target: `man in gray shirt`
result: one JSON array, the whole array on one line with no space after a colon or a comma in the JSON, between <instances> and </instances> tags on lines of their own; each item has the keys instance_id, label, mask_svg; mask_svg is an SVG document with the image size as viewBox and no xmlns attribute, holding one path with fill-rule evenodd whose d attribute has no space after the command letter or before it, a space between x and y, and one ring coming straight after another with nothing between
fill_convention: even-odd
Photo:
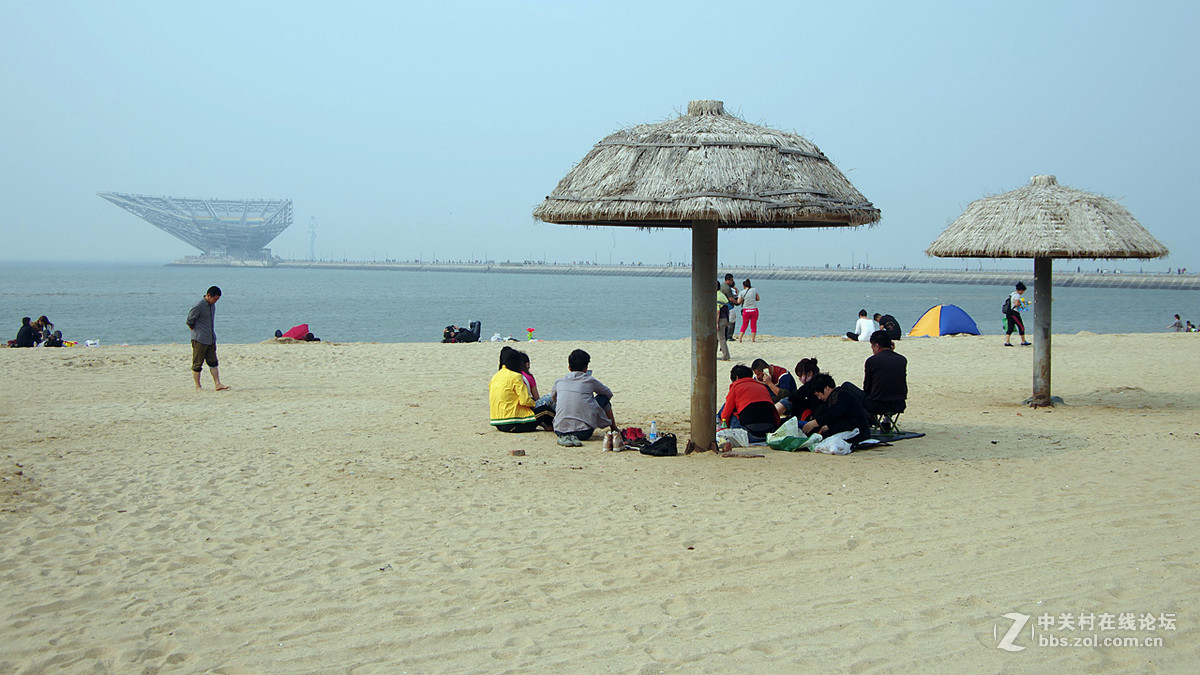
<instances>
[{"instance_id":1,"label":"man in gray shirt","mask_svg":"<svg viewBox=\"0 0 1200 675\"><path fill-rule=\"evenodd\" d=\"M596 428L608 426L614 431L618 431L610 402L613 391L593 377L589 369L590 355L585 351L576 348L568 356L569 373L555 382L551 392L551 399L555 404L554 429L560 439L568 436L579 441L588 440Z\"/></svg>"},{"instance_id":2,"label":"man in gray shirt","mask_svg":"<svg viewBox=\"0 0 1200 675\"><path fill-rule=\"evenodd\" d=\"M724 281L720 288L721 292L725 295L728 301L729 309L729 324L726 330L726 340L732 340L736 331L737 318L736 305L740 304L738 300L739 294L732 274L728 273L724 276Z\"/></svg>"},{"instance_id":3,"label":"man in gray shirt","mask_svg":"<svg viewBox=\"0 0 1200 675\"><path fill-rule=\"evenodd\" d=\"M203 364L207 363L217 391L228 390L228 386L221 383L219 375L214 324L216 302L221 298L221 288L212 285L203 297L189 312L186 323L191 333L192 359L192 371L196 391L201 391L201 373Z\"/></svg>"}]
</instances>

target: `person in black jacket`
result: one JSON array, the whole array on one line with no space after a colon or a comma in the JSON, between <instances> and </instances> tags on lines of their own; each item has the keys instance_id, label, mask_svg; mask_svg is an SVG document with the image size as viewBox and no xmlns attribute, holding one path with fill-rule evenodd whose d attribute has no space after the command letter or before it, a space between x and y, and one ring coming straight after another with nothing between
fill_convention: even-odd
<instances>
[{"instance_id":1,"label":"person in black jacket","mask_svg":"<svg viewBox=\"0 0 1200 675\"><path fill-rule=\"evenodd\" d=\"M870 340L873 355L867 359L864 365L864 375L863 390L865 394L864 405L867 412L873 415L884 413L901 413L905 411L907 392L906 373L907 359L894 351L894 343L886 331L880 330L872 334Z\"/></svg>"},{"instance_id":2,"label":"person in black jacket","mask_svg":"<svg viewBox=\"0 0 1200 675\"><path fill-rule=\"evenodd\" d=\"M869 417L861 401L861 392L853 383L845 382L835 388L833 379L828 373L820 373L812 379L816 397L827 404L825 410L819 411L802 429L805 434L819 433L826 437L840 432L858 429L858 434L847 440L851 445L869 437Z\"/></svg>"},{"instance_id":3,"label":"person in black jacket","mask_svg":"<svg viewBox=\"0 0 1200 675\"><path fill-rule=\"evenodd\" d=\"M27 347L31 348L35 346L37 339L36 331L31 324L31 317L22 317L22 325L19 329L16 337L14 347Z\"/></svg>"}]
</instances>

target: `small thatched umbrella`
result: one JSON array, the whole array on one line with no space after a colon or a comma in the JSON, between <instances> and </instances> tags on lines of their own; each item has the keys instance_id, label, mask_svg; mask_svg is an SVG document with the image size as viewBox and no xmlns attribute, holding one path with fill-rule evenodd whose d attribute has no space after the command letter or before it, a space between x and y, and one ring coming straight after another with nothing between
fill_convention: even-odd
<instances>
[{"instance_id":1,"label":"small thatched umbrella","mask_svg":"<svg viewBox=\"0 0 1200 675\"><path fill-rule=\"evenodd\" d=\"M1053 405L1051 394L1051 369L1052 259L1059 258L1111 259L1116 258L1150 259L1166 256L1169 252L1121 205L1110 199L1059 185L1052 174L1032 177L1030 185L1006 193L976 200L925 250L928 255L943 257L1008 258L1033 258L1035 283L1033 396L1026 402L1035 407Z\"/></svg>"},{"instance_id":2,"label":"small thatched umbrella","mask_svg":"<svg viewBox=\"0 0 1200 675\"><path fill-rule=\"evenodd\" d=\"M692 232L692 352L691 441L702 451L715 445L717 316L713 290L717 274L717 228L790 228L855 226L879 221L880 214L813 143L798 135L751 124L725 113L721 101L692 101L685 116L658 124L637 126L605 137L564 178L533 214L545 222L575 225L604 225L646 228L690 228Z\"/></svg>"}]
</instances>

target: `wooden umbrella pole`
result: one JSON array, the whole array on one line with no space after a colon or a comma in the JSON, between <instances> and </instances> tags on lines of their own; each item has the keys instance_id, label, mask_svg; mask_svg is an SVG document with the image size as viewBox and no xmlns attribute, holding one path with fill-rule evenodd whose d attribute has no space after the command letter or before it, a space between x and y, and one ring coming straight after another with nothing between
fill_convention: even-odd
<instances>
[{"instance_id":1,"label":"wooden umbrella pole","mask_svg":"<svg viewBox=\"0 0 1200 675\"><path fill-rule=\"evenodd\" d=\"M1052 305L1052 258L1039 257L1034 259L1034 321L1033 340L1034 344L1033 377L1033 395L1029 402L1032 407L1054 406L1051 396L1051 333Z\"/></svg>"},{"instance_id":2,"label":"wooden umbrella pole","mask_svg":"<svg viewBox=\"0 0 1200 675\"><path fill-rule=\"evenodd\" d=\"M691 360L692 388L690 406L691 422L689 450L703 451L715 448L716 391L717 309L715 302L717 271L717 225L715 221L694 221L692 225L692 284L691 301L692 349Z\"/></svg>"}]
</instances>

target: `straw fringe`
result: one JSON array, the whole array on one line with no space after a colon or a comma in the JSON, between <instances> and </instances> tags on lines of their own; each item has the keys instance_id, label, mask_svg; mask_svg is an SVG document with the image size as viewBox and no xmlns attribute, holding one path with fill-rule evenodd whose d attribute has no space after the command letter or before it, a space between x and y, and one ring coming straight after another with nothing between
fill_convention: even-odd
<instances>
[{"instance_id":1,"label":"straw fringe","mask_svg":"<svg viewBox=\"0 0 1200 675\"><path fill-rule=\"evenodd\" d=\"M598 142L576 167L571 170L533 214L542 221L567 224L648 227L689 227L691 221L717 221L721 227L832 227L869 224L879 221L880 213L815 145L800 135L754 125L726 114L721 101L692 101L687 114L671 121L619 131Z\"/></svg>"},{"instance_id":2,"label":"straw fringe","mask_svg":"<svg viewBox=\"0 0 1200 675\"><path fill-rule=\"evenodd\" d=\"M1035 176L1027 186L1005 193L976 200L928 247L926 255L942 257L1015 258L1121 258L1150 259L1169 255L1168 249L1156 239L1120 203L1101 196L1059 185L1054 176Z\"/></svg>"}]
</instances>

